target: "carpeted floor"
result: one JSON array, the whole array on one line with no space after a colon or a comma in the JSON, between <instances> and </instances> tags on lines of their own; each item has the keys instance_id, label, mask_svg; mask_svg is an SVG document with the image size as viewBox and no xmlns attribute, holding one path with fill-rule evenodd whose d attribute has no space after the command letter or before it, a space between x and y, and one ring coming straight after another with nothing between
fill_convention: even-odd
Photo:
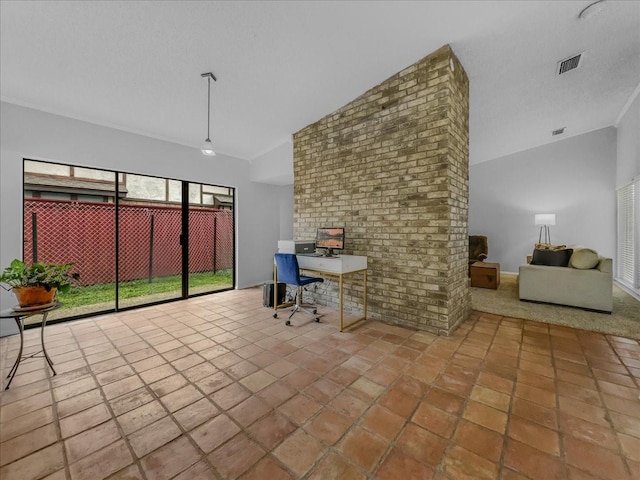
<instances>
[{"instance_id":1,"label":"carpeted floor","mask_svg":"<svg viewBox=\"0 0 640 480\"><path fill-rule=\"evenodd\" d=\"M640 339L640 302L615 285L613 287L613 311L611 315L587 311L581 309L554 305L520 301L518 295L517 275L502 274L501 283L497 290L471 287L472 297L472 309L506 316L549 323L577 328L636 339Z\"/></svg>"}]
</instances>

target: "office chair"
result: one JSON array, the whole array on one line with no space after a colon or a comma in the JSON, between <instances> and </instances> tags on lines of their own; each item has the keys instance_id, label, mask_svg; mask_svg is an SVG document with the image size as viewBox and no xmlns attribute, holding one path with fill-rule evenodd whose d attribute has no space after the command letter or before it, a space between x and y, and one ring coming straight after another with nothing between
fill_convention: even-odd
<instances>
[{"instance_id":1,"label":"office chair","mask_svg":"<svg viewBox=\"0 0 640 480\"><path fill-rule=\"evenodd\" d=\"M291 285L297 286L296 298L296 302L285 324L290 325L292 316L299 311L303 311L313 316L316 322L319 322L319 317L316 316L318 309L309 310L302 307L302 293L304 286L314 283L324 282L324 278L305 276L300 275L300 271L296 255L284 253L276 253L275 257L277 272L277 282L282 282ZM277 314L274 314L274 318L277 318Z\"/></svg>"}]
</instances>

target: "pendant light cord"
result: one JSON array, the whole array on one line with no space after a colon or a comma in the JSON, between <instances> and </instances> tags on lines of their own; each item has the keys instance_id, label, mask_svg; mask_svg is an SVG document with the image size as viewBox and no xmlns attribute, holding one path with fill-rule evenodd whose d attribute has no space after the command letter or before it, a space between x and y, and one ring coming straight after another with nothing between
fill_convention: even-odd
<instances>
[{"instance_id":1,"label":"pendant light cord","mask_svg":"<svg viewBox=\"0 0 640 480\"><path fill-rule=\"evenodd\" d=\"M211 77L208 77L208 123L207 140L210 141L210 85Z\"/></svg>"}]
</instances>

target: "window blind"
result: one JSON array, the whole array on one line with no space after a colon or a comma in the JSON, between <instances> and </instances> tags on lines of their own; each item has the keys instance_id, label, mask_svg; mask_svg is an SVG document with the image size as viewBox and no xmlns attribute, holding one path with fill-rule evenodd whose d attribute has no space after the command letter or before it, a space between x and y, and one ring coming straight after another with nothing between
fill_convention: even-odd
<instances>
[{"instance_id":1,"label":"window blind","mask_svg":"<svg viewBox=\"0 0 640 480\"><path fill-rule=\"evenodd\" d=\"M640 178L631 183L618 189L618 225L617 248L617 280L633 290L640 290L640 270L638 261L640 257L640 236L638 232L640 228L640 223L639 219L640 211Z\"/></svg>"}]
</instances>

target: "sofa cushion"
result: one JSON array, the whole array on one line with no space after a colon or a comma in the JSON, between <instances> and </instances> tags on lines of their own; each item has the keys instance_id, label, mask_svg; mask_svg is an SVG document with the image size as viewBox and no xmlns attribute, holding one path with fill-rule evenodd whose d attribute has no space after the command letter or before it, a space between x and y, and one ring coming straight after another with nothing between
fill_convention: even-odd
<instances>
[{"instance_id":1,"label":"sofa cushion","mask_svg":"<svg viewBox=\"0 0 640 480\"><path fill-rule=\"evenodd\" d=\"M578 249L575 249L572 254L570 259L569 266L573 268L586 270L595 268L599 262L599 257L596 251L588 248L582 248Z\"/></svg>"},{"instance_id":2,"label":"sofa cushion","mask_svg":"<svg viewBox=\"0 0 640 480\"><path fill-rule=\"evenodd\" d=\"M541 265L550 266L567 267L573 252L573 249L555 250L534 249L531 264L534 265Z\"/></svg>"}]
</instances>

